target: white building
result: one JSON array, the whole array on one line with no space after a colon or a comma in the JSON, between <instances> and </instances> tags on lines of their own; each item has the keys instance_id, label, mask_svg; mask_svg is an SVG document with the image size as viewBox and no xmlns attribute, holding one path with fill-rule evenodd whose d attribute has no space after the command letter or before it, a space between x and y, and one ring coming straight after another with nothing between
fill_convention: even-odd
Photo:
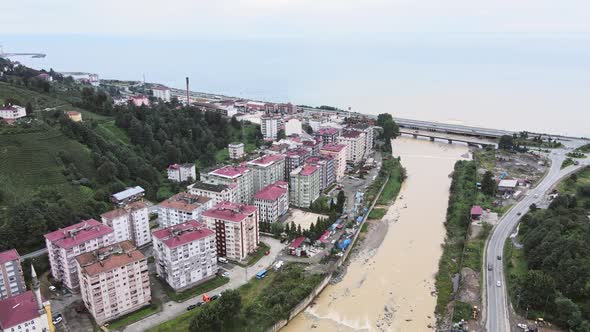
<instances>
[{"instance_id":1,"label":"white building","mask_svg":"<svg viewBox=\"0 0 590 332\"><path fill-rule=\"evenodd\" d=\"M215 231L216 235L217 255L221 257L225 257L236 260L244 260L248 254L253 252L257 249L259 241L259 233L258 210L255 206L246 205L226 202L222 202L211 209L203 213L203 218L208 228Z\"/></svg>"},{"instance_id":2,"label":"white building","mask_svg":"<svg viewBox=\"0 0 590 332\"><path fill-rule=\"evenodd\" d=\"M51 268L51 273L54 279L61 282L68 289L75 292L79 289L79 284L78 273L75 262L75 257L81 254L95 250L115 243L113 229L93 219L90 219L47 234L46 233L45 237L49 260Z\"/></svg>"},{"instance_id":3,"label":"white building","mask_svg":"<svg viewBox=\"0 0 590 332\"><path fill-rule=\"evenodd\" d=\"M280 123L280 116L275 116L265 115L260 118L261 124L261 132L265 140L277 140L278 134Z\"/></svg>"},{"instance_id":4,"label":"white building","mask_svg":"<svg viewBox=\"0 0 590 332\"><path fill-rule=\"evenodd\" d=\"M168 87L161 85L156 85L152 87L152 93L154 97L162 100L168 103L171 99L170 89Z\"/></svg>"},{"instance_id":5,"label":"white building","mask_svg":"<svg viewBox=\"0 0 590 332\"><path fill-rule=\"evenodd\" d=\"M346 146L346 161L353 163L358 163L362 160L365 153L365 145L366 141L364 132L353 130L344 130L341 136L338 137L338 143Z\"/></svg>"},{"instance_id":6,"label":"white building","mask_svg":"<svg viewBox=\"0 0 590 332\"><path fill-rule=\"evenodd\" d=\"M323 146L320 150L320 154L330 156L334 158L335 164L335 177L336 181L340 181L345 176L347 152L346 145L340 144L329 144Z\"/></svg>"},{"instance_id":7,"label":"white building","mask_svg":"<svg viewBox=\"0 0 590 332\"><path fill-rule=\"evenodd\" d=\"M202 196L210 198L213 200L213 205L217 204L223 201L236 202L238 201L238 196L237 185L235 184L223 185L225 184L211 184L200 181L197 182L188 186L187 187L187 191L194 195Z\"/></svg>"},{"instance_id":8,"label":"white building","mask_svg":"<svg viewBox=\"0 0 590 332\"><path fill-rule=\"evenodd\" d=\"M285 122L285 132L286 136L293 135L302 135L303 130L302 129L302 125L300 120L298 119L293 118Z\"/></svg>"},{"instance_id":9,"label":"white building","mask_svg":"<svg viewBox=\"0 0 590 332\"><path fill-rule=\"evenodd\" d=\"M122 206L129 203L142 200L145 194L145 190L139 186L137 186L128 188L123 191L116 193L111 196L111 201L118 206Z\"/></svg>"},{"instance_id":10,"label":"white building","mask_svg":"<svg viewBox=\"0 0 590 332\"><path fill-rule=\"evenodd\" d=\"M26 109L23 107L16 105L7 105L9 106L4 106L0 107L0 118L7 120L15 120L26 116Z\"/></svg>"},{"instance_id":11,"label":"white building","mask_svg":"<svg viewBox=\"0 0 590 332\"><path fill-rule=\"evenodd\" d=\"M115 235L115 241L118 242L129 240L133 242L135 246L140 247L150 243L151 239L148 210L148 206L143 202L133 202L123 207L112 210L101 215L101 219L102 223L112 228Z\"/></svg>"},{"instance_id":12,"label":"white building","mask_svg":"<svg viewBox=\"0 0 590 332\"><path fill-rule=\"evenodd\" d=\"M288 212L289 202L289 187L287 182L282 181L278 181L267 186L254 195L254 205L259 209L259 221L262 229L266 231L270 231L270 223L278 221L280 217Z\"/></svg>"},{"instance_id":13,"label":"white building","mask_svg":"<svg viewBox=\"0 0 590 332\"><path fill-rule=\"evenodd\" d=\"M99 325L130 313L150 304L151 296L147 259L129 240L112 244L107 247L97 249L80 255L75 258L75 262L79 280L82 299L89 312Z\"/></svg>"},{"instance_id":14,"label":"white building","mask_svg":"<svg viewBox=\"0 0 590 332\"><path fill-rule=\"evenodd\" d=\"M21 266L20 256L14 248L0 253L0 299L4 299L13 296L24 293L26 290L26 286Z\"/></svg>"},{"instance_id":15,"label":"white building","mask_svg":"<svg viewBox=\"0 0 590 332\"><path fill-rule=\"evenodd\" d=\"M191 220L199 220L204 211L212 207L214 202L211 198L202 196L195 195L184 192L175 195L164 201L158 204L158 223L161 228L167 228Z\"/></svg>"},{"instance_id":16,"label":"white building","mask_svg":"<svg viewBox=\"0 0 590 332\"><path fill-rule=\"evenodd\" d=\"M306 165L298 168L291 172L290 177L290 202L293 206L306 208L311 206L311 204L320 196L320 167L313 165Z\"/></svg>"},{"instance_id":17,"label":"white building","mask_svg":"<svg viewBox=\"0 0 590 332\"><path fill-rule=\"evenodd\" d=\"M153 244L154 256L156 260L156 268L158 276L165 280L176 291L182 290L199 284L215 277L218 270L217 261L217 256L216 237L215 232L207 228L202 224L196 221L188 221L188 222L167 228L154 231L153 236Z\"/></svg>"},{"instance_id":18,"label":"white building","mask_svg":"<svg viewBox=\"0 0 590 332\"><path fill-rule=\"evenodd\" d=\"M245 155L245 148L244 143L231 143L228 145L229 157L229 158L234 160L243 158Z\"/></svg>"},{"instance_id":19,"label":"white building","mask_svg":"<svg viewBox=\"0 0 590 332\"><path fill-rule=\"evenodd\" d=\"M186 163L184 164L174 164L170 165L167 169L167 175L169 180L177 182L193 181L196 180L196 166L192 163Z\"/></svg>"},{"instance_id":20,"label":"white building","mask_svg":"<svg viewBox=\"0 0 590 332\"><path fill-rule=\"evenodd\" d=\"M284 180L285 176L285 156L280 154L269 154L250 161L247 163L247 167L253 172L253 189L255 193L270 184L280 180Z\"/></svg>"},{"instance_id":21,"label":"white building","mask_svg":"<svg viewBox=\"0 0 590 332\"><path fill-rule=\"evenodd\" d=\"M220 168L206 174L201 174L201 181L207 183L214 184L235 185L237 186L237 202L244 204L246 204L251 201L254 194L253 173L248 167L240 166L226 166L221 168Z\"/></svg>"}]
</instances>

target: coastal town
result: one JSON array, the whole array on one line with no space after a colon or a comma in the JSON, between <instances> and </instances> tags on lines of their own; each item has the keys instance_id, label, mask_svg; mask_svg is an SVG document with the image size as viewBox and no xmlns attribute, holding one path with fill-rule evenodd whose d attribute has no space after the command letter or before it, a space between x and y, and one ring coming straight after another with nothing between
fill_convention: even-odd
<instances>
[{"instance_id":1,"label":"coastal town","mask_svg":"<svg viewBox=\"0 0 590 332\"><path fill-rule=\"evenodd\" d=\"M523 248L517 225L522 216L538 209L550 210L569 195L578 195L579 202L587 202L582 189L569 190L557 185L566 178L574 189L583 185L571 176L587 176L588 139L539 133L517 132L398 119L387 113L374 116L328 106L317 107L246 99L191 91L188 76L185 89L170 88L158 83L100 79L96 73L35 71L15 61L0 61L0 88L18 86L19 79L59 96L74 91L80 94L78 104L21 102L24 92L5 88L0 109L2 134L37 133L53 125L64 131L54 137L76 137L92 150L97 181L87 179L64 151L52 157L60 160L69 183L90 192L97 208L78 220L43 228L41 246L30 245L21 256L14 245L0 253L0 331L140 331L209 330L202 326L222 326L235 319L248 330L275 331L336 329L326 317L335 299L347 303L349 311L358 299L370 304L369 296L379 299L371 309L377 330L483 330L482 307L487 305L491 313L505 311L485 302L505 296L503 269L506 237L516 250ZM154 134L144 126L135 133L132 115L144 119L164 111L184 114L209 124L223 123L234 136L220 148L208 142L197 158L187 158L185 142L174 139L161 118L152 122L162 126ZM532 321L527 311L523 319L514 313L509 324L526 332L548 327L539 313ZM136 146L126 151L137 155L117 165L114 148L97 148L105 137L120 145ZM134 179L128 166L150 153L159 154L149 167L159 166L155 173L142 166ZM417 247L433 254L422 258L428 269L421 270L403 255ZM182 121L167 119L196 139L200 139L201 127L182 128ZM413 187L444 192L435 200L413 191ZM413 212L425 221L399 233ZM505 228L505 237L495 240L490 231ZM213 141L216 135L230 138L228 133L216 132L199 142ZM407 278L422 281L396 290ZM350 330L372 329L365 325L349 325ZM441 223L449 196L446 225ZM166 145L151 144L162 137ZM88 140L95 127L99 135ZM267 313L285 302L278 312ZM100 107L109 109L109 113L100 114ZM389 252L378 252L379 247L387 247ZM381 276L392 273L386 283ZM143 143L152 150L139 150ZM518 263L514 257L506 266Z\"/></svg>"}]
</instances>

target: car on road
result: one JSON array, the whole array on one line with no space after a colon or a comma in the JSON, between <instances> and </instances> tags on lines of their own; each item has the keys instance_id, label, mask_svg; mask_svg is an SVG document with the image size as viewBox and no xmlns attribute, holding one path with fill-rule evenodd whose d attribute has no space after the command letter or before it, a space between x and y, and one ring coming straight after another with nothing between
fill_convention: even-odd
<instances>
[{"instance_id":1,"label":"car on road","mask_svg":"<svg viewBox=\"0 0 590 332\"><path fill-rule=\"evenodd\" d=\"M497 287L501 287L501 281L498 280L496 283L496 285Z\"/></svg>"},{"instance_id":2,"label":"car on road","mask_svg":"<svg viewBox=\"0 0 590 332\"><path fill-rule=\"evenodd\" d=\"M517 215L520 216L523 214L520 212L518 212Z\"/></svg>"},{"instance_id":3,"label":"car on road","mask_svg":"<svg viewBox=\"0 0 590 332\"><path fill-rule=\"evenodd\" d=\"M229 278L230 275L229 272L226 271L222 273L221 276L224 277Z\"/></svg>"},{"instance_id":4,"label":"car on road","mask_svg":"<svg viewBox=\"0 0 590 332\"><path fill-rule=\"evenodd\" d=\"M528 326L526 324L520 323L516 325L518 326L516 327L518 327L526 331L528 330Z\"/></svg>"},{"instance_id":5,"label":"car on road","mask_svg":"<svg viewBox=\"0 0 590 332\"><path fill-rule=\"evenodd\" d=\"M62 322L63 320L63 318L61 314L57 314L53 316L52 319L53 324L58 324Z\"/></svg>"},{"instance_id":6,"label":"car on road","mask_svg":"<svg viewBox=\"0 0 590 332\"><path fill-rule=\"evenodd\" d=\"M497 257L497 260L501 260L501 256L499 254Z\"/></svg>"},{"instance_id":7,"label":"car on road","mask_svg":"<svg viewBox=\"0 0 590 332\"><path fill-rule=\"evenodd\" d=\"M493 268L492 264L488 264L487 269L489 270L487 271L492 271L493 269Z\"/></svg>"},{"instance_id":8,"label":"car on road","mask_svg":"<svg viewBox=\"0 0 590 332\"><path fill-rule=\"evenodd\" d=\"M190 305L185 309L188 311L192 310L198 307L198 305L196 304L192 304L194 305Z\"/></svg>"},{"instance_id":9,"label":"car on road","mask_svg":"<svg viewBox=\"0 0 590 332\"><path fill-rule=\"evenodd\" d=\"M51 291L56 291L57 289L55 286L51 285L47 288Z\"/></svg>"},{"instance_id":10,"label":"car on road","mask_svg":"<svg viewBox=\"0 0 590 332\"><path fill-rule=\"evenodd\" d=\"M221 294L217 294L212 296L211 296L210 300L213 301L217 299L221 296Z\"/></svg>"}]
</instances>

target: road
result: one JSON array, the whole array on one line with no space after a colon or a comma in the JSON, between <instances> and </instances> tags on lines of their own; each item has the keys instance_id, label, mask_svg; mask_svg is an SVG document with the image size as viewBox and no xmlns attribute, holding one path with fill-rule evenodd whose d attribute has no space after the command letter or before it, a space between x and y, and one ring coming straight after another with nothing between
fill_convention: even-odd
<instances>
[{"instance_id":1,"label":"road","mask_svg":"<svg viewBox=\"0 0 590 332\"><path fill-rule=\"evenodd\" d=\"M246 268L235 266L228 270L230 274L230 281L226 284L210 292L209 295L218 294L228 289L235 289L246 283L250 279L254 277L257 272L265 268L269 268L285 245L275 239L267 237L261 237L261 241L269 245L271 254L263 257L253 266ZM136 332L145 331L169 320L171 320L185 312L187 307L198 302L202 301L202 294L191 299L181 303L171 301L164 303L162 311L130 325L125 328L124 332Z\"/></svg>"},{"instance_id":2,"label":"road","mask_svg":"<svg viewBox=\"0 0 590 332\"><path fill-rule=\"evenodd\" d=\"M486 330L490 332L511 331L509 310L510 306L508 298L502 260L497 258L502 256L505 242L518 223L522 215L527 213L531 204L540 202L545 194L555 185L573 172L585 166L590 166L590 158L580 159L580 165L573 165L561 170L562 162L566 159L565 154L570 151L562 148L545 155L551 159L551 166L547 174L537 186L529 191L527 196L517 204L501 218L493 230L487 246L484 265L483 292L485 305L483 315L486 319ZM563 141L567 148L573 148L587 143L578 139L577 141ZM492 265L492 270L488 271L488 265ZM500 280L501 286L495 285Z\"/></svg>"}]
</instances>

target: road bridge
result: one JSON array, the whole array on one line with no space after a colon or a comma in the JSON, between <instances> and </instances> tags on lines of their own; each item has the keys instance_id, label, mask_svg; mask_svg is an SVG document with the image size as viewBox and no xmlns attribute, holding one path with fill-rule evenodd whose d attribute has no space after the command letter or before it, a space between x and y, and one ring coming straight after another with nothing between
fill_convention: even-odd
<instances>
[{"instance_id":1,"label":"road bridge","mask_svg":"<svg viewBox=\"0 0 590 332\"><path fill-rule=\"evenodd\" d=\"M461 135L489 139L497 139L505 135L511 136L517 132L511 131L468 126L462 125L446 124L419 120L415 120L400 118L393 118L399 127L405 129L421 130L426 131Z\"/></svg>"},{"instance_id":2,"label":"road bridge","mask_svg":"<svg viewBox=\"0 0 590 332\"><path fill-rule=\"evenodd\" d=\"M465 143L469 146L474 146L482 148L489 146L497 147L497 144L492 140L481 139L476 137L463 136L459 135L446 135L442 133L438 133L427 131L411 130L406 130L400 129L400 135L413 136L411 137L417 138L422 137L430 139L431 141L440 140L446 141L450 144L457 142Z\"/></svg>"}]
</instances>

